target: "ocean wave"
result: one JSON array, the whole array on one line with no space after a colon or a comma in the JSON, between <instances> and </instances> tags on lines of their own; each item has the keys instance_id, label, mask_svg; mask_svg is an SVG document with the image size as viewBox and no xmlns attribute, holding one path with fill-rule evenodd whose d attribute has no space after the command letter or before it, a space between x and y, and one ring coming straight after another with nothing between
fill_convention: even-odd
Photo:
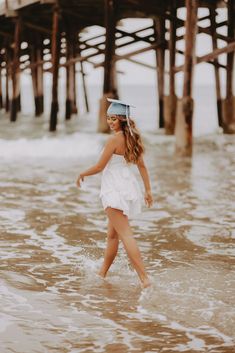
<instances>
[{"instance_id":1,"label":"ocean wave","mask_svg":"<svg viewBox=\"0 0 235 353\"><path fill-rule=\"evenodd\" d=\"M39 158L85 158L95 156L100 152L107 137L105 134L75 133L70 135L57 137L47 137L32 139L21 138L14 140L10 140L0 139L0 157L5 159L30 157Z\"/></svg>"},{"instance_id":2,"label":"ocean wave","mask_svg":"<svg viewBox=\"0 0 235 353\"><path fill-rule=\"evenodd\" d=\"M47 136L32 138L29 137L25 138L6 139L0 138L0 158L4 159L27 158L76 158L85 159L88 157L98 156L102 149L106 140L107 140L110 135L108 134L92 132L76 132L74 133L65 135ZM205 153L213 151L221 151L234 152L234 136L230 135L216 134L208 134L207 136L194 137L194 148L197 153ZM165 135L163 130L148 132L150 131L145 131L141 132L144 144L147 150L154 148L155 153L164 151L172 155L174 154L175 136L171 136Z\"/></svg>"}]
</instances>

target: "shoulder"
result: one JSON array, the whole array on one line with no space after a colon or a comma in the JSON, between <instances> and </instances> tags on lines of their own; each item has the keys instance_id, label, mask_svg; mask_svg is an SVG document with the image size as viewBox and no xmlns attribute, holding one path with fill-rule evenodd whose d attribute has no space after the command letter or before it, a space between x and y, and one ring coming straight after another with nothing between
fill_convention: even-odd
<instances>
[{"instance_id":1,"label":"shoulder","mask_svg":"<svg viewBox=\"0 0 235 353\"><path fill-rule=\"evenodd\" d=\"M111 146L116 146L117 142L118 144L118 140L117 136L113 135L109 137L106 142L106 145Z\"/></svg>"},{"instance_id":2,"label":"shoulder","mask_svg":"<svg viewBox=\"0 0 235 353\"><path fill-rule=\"evenodd\" d=\"M104 152L110 154L108 153L113 153L115 150L117 146L117 141L116 136L109 136L105 144L104 148Z\"/></svg>"}]
</instances>

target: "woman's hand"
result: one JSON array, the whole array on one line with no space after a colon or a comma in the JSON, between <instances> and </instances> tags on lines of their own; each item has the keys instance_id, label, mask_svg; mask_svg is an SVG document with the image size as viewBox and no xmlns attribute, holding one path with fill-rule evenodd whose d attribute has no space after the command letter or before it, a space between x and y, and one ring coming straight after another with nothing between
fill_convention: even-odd
<instances>
[{"instance_id":1,"label":"woman's hand","mask_svg":"<svg viewBox=\"0 0 235 353\"><path fill-rule=\"evenodd\" d=\"M150 190L149 190L145 192L145 196L144 197L146 206L149 208L151 207L153 203L153 199L152 194Z\"/></svg>"},{"instance_id":2,"label":"woman's hand","mask_svg":"<svg viewBox=\"0 0 235 353\"><path fill-rule=\"evenodd\" d=\"M84 180L84 177L81 173L77 179L76 183L77 187L81 188L79 187L81 187L81 182L85 181Z\"/></svg>"}]
</instances>

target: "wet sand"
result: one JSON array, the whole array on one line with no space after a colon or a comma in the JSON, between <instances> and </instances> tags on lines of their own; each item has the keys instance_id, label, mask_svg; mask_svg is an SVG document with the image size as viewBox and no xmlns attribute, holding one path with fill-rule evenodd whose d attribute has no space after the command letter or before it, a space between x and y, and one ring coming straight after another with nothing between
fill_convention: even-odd
<instances>
[{"instance_id":1,"label":"wet sand","mask_svg":"<svg viewBox=\"0 0 235 353\"><path fill-rule=\"evenodd\" d=\"M0 255L1 259L0 292L1 301L0 320L1 353L28 353L129 352L188 352L234 353L235 312L234 241L235 234L234 189L234 163L235 149L232 143L234 137L218 135L196 138L193 160L173 157L173 138L148 133L144 135L147 150L146 159L151 177L155 202L152 209L143 208L142 216L131 222L153 284L151 288L141 290L136 274L132 269L121 244L118 256L106 280L101 279L95 274L101 263L105 244L106 220L99 197L100 176L87 178L84 190L76 190L75 180L79 170L89 166L96 160L95 154L85 158L76 158L76 152L69 154L71 146L76 150L80 134L61 141L59 154L52 158L48 149L48 158L39 154L48 142L32 142L31 150L26 148L25 155L17 152L17 141L11 141L14 151L9 158L4 155L1 160L0 179ZM100 148L106 138L94 133L92 137ZM68 158L63 152L68 151Z\"/></svg>"}]
</instances>

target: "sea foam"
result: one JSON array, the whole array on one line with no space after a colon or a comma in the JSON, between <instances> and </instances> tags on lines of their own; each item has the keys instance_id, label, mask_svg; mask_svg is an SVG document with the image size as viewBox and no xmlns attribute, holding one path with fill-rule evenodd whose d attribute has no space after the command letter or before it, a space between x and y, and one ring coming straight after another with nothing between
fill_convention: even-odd
<instances>
[{"instance_id":1,"label":"sea foam","mask_svg":"<svg viewBox=\"0 0 235 353\"><path fill-rule=\"evenodd\" d=\"M32 139L21 138L14 140L10 140L0 139L0 158L8 159L15 158L35 157L36 158L85 158L95 156L100 152L107 136L103 134L74 133L66 136L47 137Z\"/></svg>"}]
</instances>

